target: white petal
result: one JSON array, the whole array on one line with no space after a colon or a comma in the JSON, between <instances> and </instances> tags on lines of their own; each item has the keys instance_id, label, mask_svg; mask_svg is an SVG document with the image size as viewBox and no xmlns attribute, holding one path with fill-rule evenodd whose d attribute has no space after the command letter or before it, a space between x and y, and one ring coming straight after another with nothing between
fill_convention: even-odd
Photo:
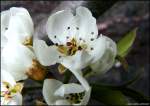
<instances>
[{"instance_id":1,"label":"white petal","mask_svg":"<svg viewBox=\"0 0 150 106\"><path fill-rule=\"evenodd\" d=\"M8 10L4 11L2 11L1 14L1 36L3 32L5 32L8 27L10 16L10 14Z\"/></svg>"},{"instance_id":2,"label":"white petal","mask_svg":"<svg viewBox=\"0 0 150 106\"><path fill-rule=\"evenodd\" d=\"M46 41L35 39L34 42L33 47L36 55L41 64L47 66L55 64L57 61L58 63L59 58L59 54L57 49L56 46L49 46L44 42Z\"/></svg>"},{"instance_id":3,"label":"white petal","mask_svg":"<svg viewBox=\"0 0 150 106\"><path fill-rule=\"evenodd\" d=\"M75 76L79 81L85 88L87 90L89 89L89 85L86 80L86 79L83 78L82 74L81 69L84 68L90 64L92 58L90 58L92 57L88 55L87 52L83 51L77 51L77 52L76 54L72 56L62 57L62 61L61 64L68 68Z\"/></svg>"},{"instance_id":4,"label":"white petal","mask_svg":"<svg viewBox=\"0 0 150 106\"><path fill-rule=\"evenodd\" d=\"M27 17L21 16L22 15L18 16L12 16L10 19L8 29L5 34L5 36L6 36L8 40L18 41L22 43L24 42L26 38L28 38L32 37L33 31L33 23L30 23L30 22Z\"/></svg>"},{"instance_id":5,"label":"white petal","mask_svg":"<svg viewBox=\"0 0 150 106\"><path fill-rule=\"evenodd\" d=\"M55 92L63 83L57 80L53 79L46 79L45 81L44 79L43 90L43 95L45 100L48 105L50 105L55 104L56 100L61 98L54 95Z\"/></svg>"},{"instance_id":6,"label":"white petal","mask_svg":"<svg viewBox=\"0 0 150 106\"><path fill-rule=\"evenodd\" d=\"M86 91L84 96L80 104L78 105L87 105L89 101L91 93L91 88L87 91Z\"/></svg>"},{"instance_id":7,"label":"white petal","mask_svg":"<svg viewBox=\"0 0 150 106\"><path fill-rule=\"evenodd\" d=\"M23 8L17 8L14 7L10 8L10 10L7 10L4 15L2 14L3 15L1 20L2 24L2 28L0 29L2 29L4 33L2 34L6 37L7 37L8 40L14 40L23 42L24 41L26 37L31 37L33 33L33 23L31 18L27 10ZM8 28L8 30L7 30L4 28ZM4 19L5 18L7 19Z\"/></svg>"},{"instance_id":8,"label":"white petal","mask_svg":"<svg viewBox=\"0 0 150 106\"><path fill-rule=\"evenodd\" d=\"M66 40L67 36L72 37L70 36L74 36L75 32L76 31L74 25L75 27L74 23L75 25L74 21L74 17L72 13L68 10L61 10L63 11L59 11L54 14L53 14L49 17L46 25L46 29L48 36L53 42L53 43L64 44L66 43Z\"/></svg>"},{"instance_id":9,"label":"white petal","mask_svg":"<svg viewBox=\"0 0 150 106\"><path fill-rule=\"evenodd\" d=\"M81 85L73 83L68 83L70 84L64 84L61 86L60 87L60 88L55 91L55 95L64 97L65 94L76 93L80 93L84 91L85 90Z\"/></svg>"},{"instance_id":10,"label":"white petal","mask_svg":"<svg viewBox=\"0 0 150 106\"><path fill-rule=\"evenodd\" d=\"M72 105L66 100L57 100L55 104L56 105L60 106L61 105Z\"/></svg>"},{"instance_id":11,"label":"white petal","mask_svg":"<svg viewBox=\"0 0 150 106\"><path fill-rule=\"evenodd\" d=\"M113 65L115 60L115 57L117 53L116 43L109 38L107 37L105 37L107 45L106 44L106 49L104 54L103 55L100 59L101 60L99 60L93 64L91 64L91 68L93 69L93 74L100 73L104 73L110 69Z\"/></svg>"},{"instance_id":12,"label":"white petal","mask_svg":"<svg viewBox=\"0 0 150 106\"><path fill-rule=\"evenodd\" d=\"M81 104L86 105L88 103L90 96L91 90L90 86L89 88L86 92L85 90L81 85L73 83L69 84L64 84L61 82L57 80L53 79L46 79L44 82L43 90L43 94L44 98L48 105L53 105L51 104L60 105L69 105L70 103L66 100L63 99L65 94L76 93L80 93L85 91L85 96L84 96L82 101L81 101L80 105L83 105ZM77 104L72 104L75 105Z\"/></svg>"},{"instance_id":13,"label":"white petal","mask_svg":"<svg viewBox=\"0 0 150 106\"><path fill-rule=\"evenodd\" d=\"M1 72L1 82L6 81L4 82L8 82L11 86L14 86L16 83L12 75L8 72L2 69Z\"/></svg>"},{"instance_id":14,"label":"white petal","mask_svg":"<svg viewBox=\"0 0 150 106\"><path fill-rule=\"evenodd\" d=\"M1 51L7 43L7 38L1 34Z\"/></svg>"},{"instance_id":15,"label":"white petal","mask_svg":"<svg viewBox=\"0 0 150 106\"><path fill-rule=\"evenodd\" d=\"M71 70L79 70L85 68L90 62L92 58L91 57L88 53L87 55L87 52L83 51L77 51L75 55L71 56L62 57L62 59L61 64L62 64L66 67Z\"/></svg>"},{"instance_id":16,"label":"white petal","mask_svg":"<svg viewBox=\"0 0 150 106\"><path fill-rule=\"evenodd\" d=\"M4 70L5 67L4 60L2 57L2 54L1 57L1 70ZM1 51L2 53L2 50Z\"/></svg>"},{"instance_id":17,"label":"white petal","mask_svg":"<svg viewBox=\"0 0 150 106\"><path fill-rule=\"evenodd\" d=\"M97 37L98 33L98 29L96 24L96 20L92 15L89 9L88 9L84 7L78 7L76 10L76 17L75 15L77 27L79 28L77 35L79 39L81 38L88 42L92 39L95 39Z\"/></svg>"},{"instance_id":18,"label":"white petal","mask_svg":"<svg viewBox=\"0 0 150 106\"><path fill-rule=\"evenodd\" d=\"M13 17L11 17L9 25L9 29L5 32L7 32L6 35L6 36L8 40L12 40L17 41L15 40L22 42L20 43L24 42L26 38L28 38L32 37L33 31L33 25L31 25L25 17L21 17L15 16Z\"/></svg>"},{"instance_id":19,"label":"white petal","mask_svg":"<svg viewBox=\"0 0 150 106\"><path fill-rule=\"evenodd\" d=\"M101 73L102 74L108 71L112 66L114 62L114 57L111 52L112 51L105 51L108 53L104 53L106 54L99 60L93 64L91 64L91 67L93 71L91 72L94 72L90 74L97 74Z\"/></svg>"},{"instance_id":20,"label":"white petal","mask_svg":"<svg viewBox=\"0 0 150 106\"><path fill-rule=\"evenodd\" d=\"M100 59L103 55L105 53L107 44L106 39L104 36L102 36L96 39L91 43L89 44L87 50L88 52L91 56L93 58L92 63L95 62Z\"/></svg>"},{"instance_id":21,"label":"white petal","mask_svg":"<svg viewBox=\"0 0 150 106\"><path fill-rule=\"evenodd\" d=\"M32 60L36 58L34 55L34 54L30 49L25 46L22 45L18 43L8 43L3 50L2 53L3 62L5 67L3 67L7 70L5 71L9 71L14 77L16 81L26 79L27 77L25 73L26 73L26 70L27 72L30 67L31 69L32 64Z\"/></svg>"},{"instance_id":22,"label":"white petal","mask_svg":"<svg viewBox=\"0 0 150 106\"><path fill-rule=\"evenodd\" d=\"M8 27L9 21L10 16L9 11L5 11L1 12L1 47L5 47L3 46L7 43L7 39L4 35Z\"/></svg>"},{"instance_id":23,"label":"white petal","mask_svg":"<svg viewBox=\"0 0 150 106\"><path fill-rule=\"evenodd\" d=\"M20 7L12 7L11 9L10 7L10 12L11 16L18 16L16 15L21 16L28 18L28 21L29 19L30 23L33 23L30 15L27 9Z\"/></svg>"},{"instance_id":24,"label":"white petal","mask_svg":"<svg viewBox=\"0 0 150 106\"><path fill-rule=\"evenodd\" d=\"M9 105L22 105L22 95L19 93L17 93L11 100L9 103Z\"/></svg>"},{"instance_id":25,"label":"white petal","mask_svg":"<svg viewBox=\"0 0 150 106\"><path fill-rule=\"evenodd\" d=\"M113 40L108 37L104 36L106 38L107 44L107 49L111 50L114 56L115 55L117 54L117 45L116 44Z\"/></svg>"},{"instance_id":26,"label":"white petal","mask_svg":"<svg viewBox=\"0 0 150 106\"><path fill-rule=\"evenodd\" d=\"M90 88L90 87L86 79L80 74L82 72L78 72L81 70L70 70L75 76L82 85L87 92Z\"/></svg>"}]
</instances>

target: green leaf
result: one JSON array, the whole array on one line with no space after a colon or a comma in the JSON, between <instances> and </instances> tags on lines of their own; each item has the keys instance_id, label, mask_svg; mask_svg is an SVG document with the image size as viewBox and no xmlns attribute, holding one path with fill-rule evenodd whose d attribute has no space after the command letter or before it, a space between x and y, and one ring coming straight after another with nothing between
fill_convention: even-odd
<instances>
[{"instance_id":1,"label":"green leaf","mask_svg":"<svg viewBox=\"0 0 150 106\"><path fill-rule=\"evenodd\" d=\"M140 92L130 88L121 87L123 88L119 88L122 93L127 96L133 99L139 103L150 103L150 97L145 96Z\"/></svg>"},{"instance_id":2,"label":"green leaf","mask_svg":"<svg viewBox=\"0 0 150 106\"><path fill-rule=\"evenodd\" d=\"M119 86L123 87L126 87L133 84L139 79L140 79L142 74L143 74L143 71L140 70L140 72L139 70L137 74L136 72L136 75L130 80Z\"/></svg>"},{"instance_id":3,"label":"green leaf","mask_svg":"<svg viewBox=\"0 0 150 106\"><path fill-rule=\"evenodd\" d=\"M130 47L131 47L136 37L136 32L137 28L135 28L135 29L131 31L126 35L119 41L118 41L117 45L118 55L122 57L125 57L128 53L130 51Z\"/></svg>"},{"instance_id":4,"label":"green leaf","mask_svg":"<svg viewBox=\"0 0 150 106\"><path fill-rule=\"evenodd\" d=\"M100 98L100 97L103 97L101 95L107 95L108 94L109 95L109 93L113 93L113 92L111 92L109 91L107 92L107 89L110 89L110 90L115 91L114 93L116 92L116 93L118 93L117 95L120 95L121 94L122 96L120 96L121 97L125 98L125 97L123 97L124 95L133 99L133 100L135 100L137 103L149 103L150 102L150 97L144 96L142 93L133 89L125 86L119 85L117 86L117 85L106 85L106 84L91 84L92 87L92 97L93 97L93 99L95 99L101 102L104 103L106 102L106 104L110 104L112 100L110 100L110 101L108 100L106 101L106 100L103 100L103 98ZM112 94L112 97L114 96L115 98L112 98L114 102L112 102L113 105L115 103L116 104L116 99L115 99L116 98L114 94ZM124 99L125 104L126 103L126 100ZM106 90L101 90L101 89L106 89ZM107 103L107 101L109 101L110 103ZM118 91L122 93L118 93ZM121 99L123 101L123 99ZM117 103L119 103L118 101ZM105 94L105 93L107 93ZM116 91L117 91L117 92ZM119 97L119 96L118 97ZM121 103L122 103L122 102Z\"/></svg>"},{"instance_id":5,"label":"green leaf","mask_svg":"<svg viewBox=\"0 0 150 106\"><path fill-rule=\"evenodd\" d=\"M93 86L92 94L92 98L98 100L98 101L107 105L127 105L127 100L123 94L118 90L113 90L105 87L101 87Z\"/></svg>"}]
</instances>

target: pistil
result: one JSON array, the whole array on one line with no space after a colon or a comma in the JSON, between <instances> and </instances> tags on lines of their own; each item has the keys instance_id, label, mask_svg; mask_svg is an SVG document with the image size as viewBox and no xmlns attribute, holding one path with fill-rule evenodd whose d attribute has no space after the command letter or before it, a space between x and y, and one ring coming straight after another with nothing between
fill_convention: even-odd
<instances>
[{"instance_id":1,"label":"pistil","mask_svg":"<svg viewBox=\"0 0 150 106\"><path fill-rule=\"evenodd\" d=\"M80 44L82 45L77 44L77 41L73 38L70 42L66 42L66 45L58 45L58 51L66 56L71 56L75 54L78 50L82 50L87 48L88 47L84 44Z\"/></svg>"}]
</instances>

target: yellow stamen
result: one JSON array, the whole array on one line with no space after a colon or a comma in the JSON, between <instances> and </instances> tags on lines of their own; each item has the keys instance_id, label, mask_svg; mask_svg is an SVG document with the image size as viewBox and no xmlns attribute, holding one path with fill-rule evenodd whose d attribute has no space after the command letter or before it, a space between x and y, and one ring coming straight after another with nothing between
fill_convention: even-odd
<instances>
[{"instance_id":1,"label":"yellow stamen","mask_svg":"<svg viewBox=\"0 0 150 106\"><path fill-rule=\"evenodd\" d=\"M66 55L67 55L68 51L68 48L66 46L60 45L58 47L58 51L63 54Z\"/></svg>"},{"instance_id":2,"label":"yellow stamen","mask_svg":"<svg viewBox=\"0 0 150 106\"><path fill-rule=\"evenodd\" d=\"M27 37L23 43L23 45L30 46L32 46L33 45L33 41L32 37Z\"/></svg>"},{"instance_id":3,"label":"yellow stamen","mask_svg":"<svg viewBox=\"0 0 150 106\"><path fill-rule=\"evenodd\" d=\"M14 87L15 90L19 92L21 92L23 88L23 83L17 83Z\"/></svg>"},{"instance_id":4,"label":"yellow stamen","mask_svg":"<svg viewBox=\"0 0 150 106\"><path fill-rule=\"evenodd\" d=\"M58 70L60 74L66 73L64 72L68 69L66 67L61 64L58 66Z\"/></svg>"},{"instance_id":5,"label":"yellow stamen","mask_svg":"<svg viewBox=\"0 0 150 106\"><path fill-rule=\"evenodd\" d=\"M75 54L78 50L86 49L87 47L87 45L86 44L78 45L76 40L73 38L71 41L66 43L66 45L59 45L58 47L58 51L66 56L71 56Z\"/></svg>"}]
</instances>

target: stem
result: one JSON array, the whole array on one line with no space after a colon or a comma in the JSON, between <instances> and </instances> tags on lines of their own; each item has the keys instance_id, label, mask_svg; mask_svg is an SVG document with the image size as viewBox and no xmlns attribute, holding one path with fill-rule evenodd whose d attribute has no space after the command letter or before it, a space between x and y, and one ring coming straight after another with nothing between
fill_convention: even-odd
<instances>
[{"instance_id":1,"label":"stem","mask_svg":"<svg viewBox=\"0 0 150 106\"><path fill-rule=\"evenodd\" d=\"M69 82L72 76L72 73L70 71L66 70L64 77L63 83L66 84Z\"/></svg>"},{"instance_id":2,"label":"stem","mask_svg":"<svg viewBox=\"0 0 150 106\"><path fill-rule=\"evenodd\" d=\"M148 102L149 104L150 100L149 97L144 96L141 92L135 90L130 88L120 88L117 90L120 90L123 94L132 98L136 101L141 103L145 103Z\"/></svg>"},{"instance_id":3,"label":"stem","mask_svg":"<svg viewBox=\"0 0 150 106\"><path fill-rule=\"evenodd\" d=\"M122 57L118 55L117 54L116 58L119 62L120 61L125 71L127 71L129 67L128 64L128 63L125 58L126 57Z\"/></svg>"},{"instance_id":4,"label":"stem","mask_svg":"<svg viewBox=\"0 0 150 106\"><path fill-rule=\"evenodd\" d=\"M88 68L87 66L83 72L83 76L86 77L92 70L88 65Z\"/></svg>"}]
</instances>

